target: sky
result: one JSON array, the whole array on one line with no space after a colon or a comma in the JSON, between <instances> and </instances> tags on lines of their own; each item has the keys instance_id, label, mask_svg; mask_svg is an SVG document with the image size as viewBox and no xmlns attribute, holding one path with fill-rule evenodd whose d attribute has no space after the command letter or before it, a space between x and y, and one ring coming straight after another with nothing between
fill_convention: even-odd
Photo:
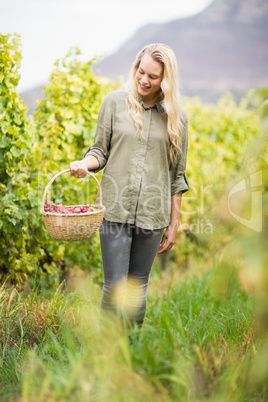
<instances>
[{"instance_id":1,"label":"sky","mask_svg":"<svg viewBox=\"0 0 268 402\"><path fill-rule=\"evenodd\" d=\"M4 34L18 32L22 37L22 65L20 71L21 77L18 89L20 93L39 85L46 83L54 66L55 60L64 57L71 47L78 46L82 53L83 60L89 60L96 56L112 54L131 37L132 37L139 28L149 23L161 23L193 15L202 11L214 0L89 0L0 0L0 32Z\"/></svg>"}]
</instances>

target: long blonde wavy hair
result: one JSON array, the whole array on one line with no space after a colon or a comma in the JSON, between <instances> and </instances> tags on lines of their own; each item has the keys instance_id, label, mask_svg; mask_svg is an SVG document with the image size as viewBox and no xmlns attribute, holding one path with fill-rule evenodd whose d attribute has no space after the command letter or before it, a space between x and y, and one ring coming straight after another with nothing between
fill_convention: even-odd
<instances>
[{"instance_id":1,"label":"long blonde wavy hair","mask_svg":"<svg viewBox=\"0 0 268 402\"><path fill-rule=\"evenodd\" d=\"M138 92L136 74L143 56L146 54L152 57L152 59L161 64L163 68L163 77L161 83L161 104L163 112L167 119L167 128L170 141L170 159L172 164L175 163L181 151L183 130L186 123L185 118L182 114L183 109L182 102L182 98L179 89L178 67L176 57L171 47L160 43L146 45L138 54L130 71L129 78L126 84L126 87L128 94L126 99L128 108L128 115L133 121L137 130L142 137L144 131L143 122L143 114L144 110L140 102L141 96Z\"/></svg>"}]
</instances>

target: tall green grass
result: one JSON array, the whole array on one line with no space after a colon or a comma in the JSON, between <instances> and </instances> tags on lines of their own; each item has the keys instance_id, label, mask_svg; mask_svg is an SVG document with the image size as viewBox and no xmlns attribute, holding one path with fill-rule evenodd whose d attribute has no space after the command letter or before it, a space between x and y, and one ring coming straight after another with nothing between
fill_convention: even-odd
<instances>
[{"instance_id":1,"label":"tall green grass","mask_svg":"<svg viewBox=\"0 0 268 402\"><path fill-rule=\"evenodd\" d=\"M267 368L268 354L267 343L258 336L255 315L254 297L242 292L236 277L228 267L221 267L221 272L211 270L199 276L187 274L179 280L170 278L169 285L161 287L161 274L154 273L151 278L146 319L142 329L131 329L131 344L129 335L115 319L109 320L98 316L100 289L88 281L69 294L59 288L54 291L49 302L36 294L25 297L2 286L0 303L1 321L0 337L1 347L0 376L0 401L7 401L166 401L224 401L267 400L268 372Z\"/></svg>"}]
</instances>

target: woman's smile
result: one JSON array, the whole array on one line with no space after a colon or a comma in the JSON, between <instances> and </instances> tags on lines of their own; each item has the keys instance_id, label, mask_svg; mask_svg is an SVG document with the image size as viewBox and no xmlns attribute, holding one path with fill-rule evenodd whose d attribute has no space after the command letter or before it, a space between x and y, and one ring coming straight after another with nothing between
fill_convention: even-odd
<instances>
[{"instance_id":1,"label":"woman's smile","mask_svg":"<svg viewBox=\"0 0 268 402\"><path fill-rule=\"evenodd\" d=\"M141 90L146 91L149 89L151 88L146 86L145 86L141 83L139 83Z\"/></svg>"}]
</instances>

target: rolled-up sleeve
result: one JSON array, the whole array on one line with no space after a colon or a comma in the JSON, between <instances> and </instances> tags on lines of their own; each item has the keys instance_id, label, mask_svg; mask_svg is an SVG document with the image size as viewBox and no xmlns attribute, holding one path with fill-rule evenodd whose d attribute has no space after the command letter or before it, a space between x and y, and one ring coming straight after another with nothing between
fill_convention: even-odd
<instances>
[{"instance_id":1,"label":"rolled-up sleeve","mask_svg":"<svg viewBox=\"0 0 268 402\"><path fill-rule=\"evenodd\" d=\"M100 107L98 117L97 126L95 134L94 141L93 145L87 150L83 157L84 158L90 155L96 157L99 162L99 167L92 172L96 173L105 167L109 156L111 137L112 136L113 118L113 114L111 102L111 97L109 93L104 99Z\"/></svg>"},{"instance_id":2,"label":"rolled-up sleeve","mask_svg":"<svg viewBox=\"0 0 268 402\"><path fill-rule=\"evenodd\" d=\"M184 120L184 130L182 140L182 151L178 159L177 163L172 166L170 170L171 188L171 194L172 196L180 192L184 193L189 190L189 185L185 173L187 156L188 148L188 119L187 114Z\"/></svg>"}]
</instances>

